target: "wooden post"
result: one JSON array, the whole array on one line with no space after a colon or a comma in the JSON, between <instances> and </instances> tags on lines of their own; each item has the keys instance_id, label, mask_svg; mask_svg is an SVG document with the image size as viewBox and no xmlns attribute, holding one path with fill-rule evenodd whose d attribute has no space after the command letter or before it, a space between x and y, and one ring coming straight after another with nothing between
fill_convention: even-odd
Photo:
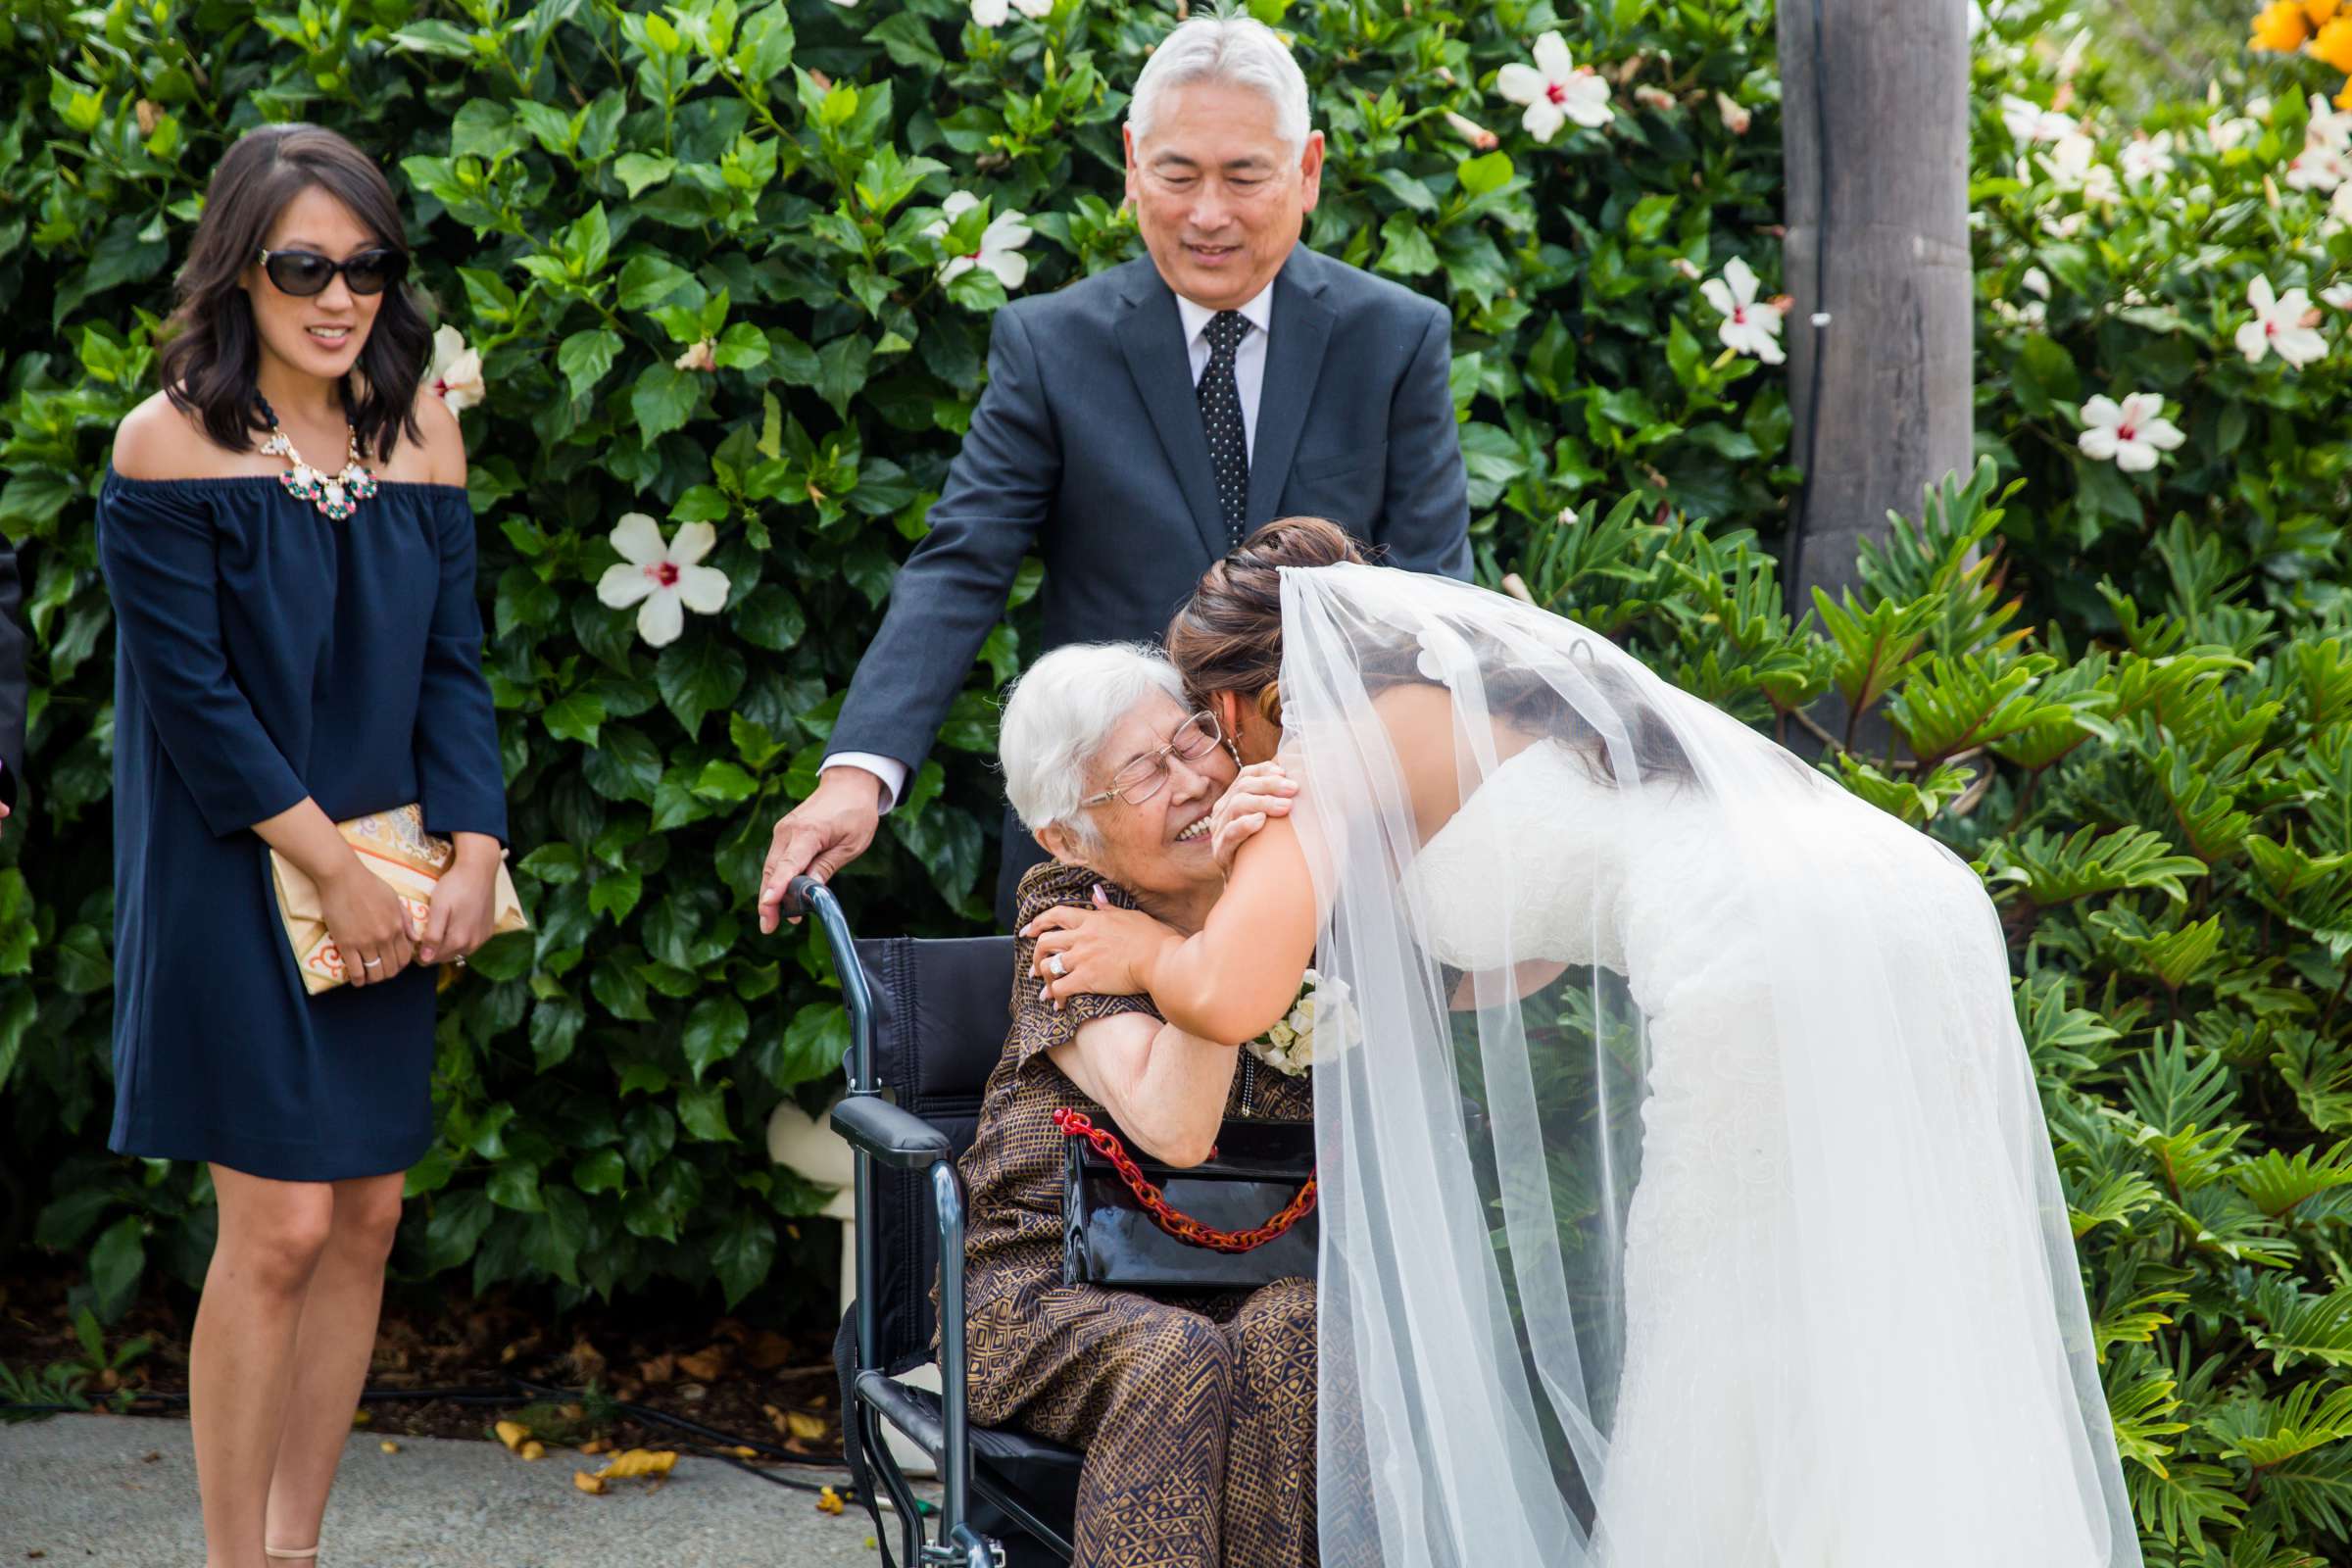
<instances>
[{"instance_id":1,"label":"wooden post","mask_svg":"<svg viewBox=\"0 0 2352 1568\"><path fill-rule=\"evenodd\" d=\"M1972 466L1972 285L1967 229L1969 47L1964 0L1781 0L1778 20L1787 192L1786 283L1794 300L1786 330L1793 430L1790 462L1806 467L1809 479L1790 527L1783 573L1792 609L1802 614L1817 584L1834 596L1852 583L1859 542L1888 538L1887 512L1918 515L1925 487Z\"/></svg>"}]
</instances>

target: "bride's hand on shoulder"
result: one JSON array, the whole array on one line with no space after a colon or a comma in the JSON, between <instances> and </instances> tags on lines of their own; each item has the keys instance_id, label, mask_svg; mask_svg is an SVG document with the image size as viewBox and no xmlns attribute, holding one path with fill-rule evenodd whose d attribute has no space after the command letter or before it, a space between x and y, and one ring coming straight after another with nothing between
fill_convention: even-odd
<instances>
[{"instance_id":1,"label":"bride's hand on shoulder","mask_svg":"<svg viewBox=\"0 0 2352 1568\"><path fill-rule=\"evenodd\" d=\"M1045 911L1022 928L1019 935L1036 939L1030 971L1042 984L1040 1000L1051 1001L1058 1011L1065 998L1085 994L1111 996L1148 994L1151 969L1163 950L1183 941L1177 932L1148 914L1111 905L1098 886L1092 906L1059 906Z\"/></svg>"},{"instance_id":2,"label":"bride's hand on shoulder","mask_svg":"<svg viewBox=\"0 0 2352 1568\"><path fill-rule=\"evenodd\" d=\"M1299 787L1277 761L1262 761L1243 768L1211 812L1211 849L1221 873L1230 874L1234 857L1239 847L1263 828L1271 817L1288 815Z\"/></svg>"}]
</instances>

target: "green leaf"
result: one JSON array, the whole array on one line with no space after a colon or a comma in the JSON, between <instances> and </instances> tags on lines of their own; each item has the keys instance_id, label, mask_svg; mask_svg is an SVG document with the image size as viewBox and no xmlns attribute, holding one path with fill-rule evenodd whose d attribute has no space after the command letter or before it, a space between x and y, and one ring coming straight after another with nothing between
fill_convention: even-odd
<instances>
[{"instance_id":1,"label":"green leaf","mask_svg":"<svg viewBox=\"0 0 2352 1568\"><path fill-rule=\"evenodd\" d=\"M649 187L668 180L677 168L677 161L670 157L630 152L620 155L613 163L613 173L621 180L629 197L634 199Z\"/></svg>"},{"instance_id":2,"label":"green leaf","mask_svg":"<svg viewBox=\"0 0 2352 1568\"><path fill-rule=\"evenodd\" d=\"M741 653L715 637L690 637L663 650L656 665L656 683L662 700L691 737L699 734L701 721L708 713L732 707L743 687L748 667Z\"/></svg>"},{"instance_id":3,"label":"green leaf","mask_svg":"<svg viewBox=\"0 0 2352 1568\"><path fill-rule=\"evenodd\" d=\"M685 1025L680 1041L694 1078L698 1084L710 1066L732 1057L742 1047L749 1033L749 1014L742 1004L731 997L707 997L696 1004Z\"/></svg>"},{"instance_id":4,"label":"green leaf","mask_svg":"<svg viewBox=\"0 0 2352 1568\"><path fill-rule=\"evenodd\" d=\"M677 1099L678 1119L690 1137L703 1142L735 1142L734 1135L727 1121L725 1107L725 1085L723 1081L680 1090Z\"/></svg>"},{"instance_id":5,"label":"green leaf","mask_svg":"<svg viewBox=\"0 0 2352 1568\"><path fill-rule=\"evenodd\" d=\"M1515 172L1507 154L1497 150L1457 163L1456 176L1463 188L1473 197L1487 195L1501 189L1509 183Z\"/></svg>"},{"instance_id":6,"label":"green leaf","mask_svg":"<svg viewBox=\"0 0 2352 1568\"><path fill-rule=\"evenodd\" d=\"M630 405L642 441L649 445L665 434L683 427L697 406L705 383L695 372L679 370L666 362L657 362L639 374L631 394Z\"/></svg>"},{"instance_id":7,"label":"green leaf","mask_svg":"<svg viewBox=\"0 0 2352 1568\"><path fill-rule=\"evenodd\" d=\"M623 344L617 333L602 328L595 328L574 333L564 339L558 352L558 367L565 375L575 398L586 396L610 369Z\"/></svg>"},{"instance_id":8,"label":"green leaf","mask_svg":"<svg viewBox=\"0 0 2352 1568\"><path fill-rule=\"evenodd\" d=\"M775 1242L772 1220L755 1208L744 1204L735 1208L724 1221L710 1252L712 1265L724 1293L729 1309L765 1280L774 1257Z\"/></svg>"},{"instance_id":9,"label":"green leaf","mask_svg":"<svg viewBox=\"0 0 2352 1568\"><path fill-rule=\"evenodd\" d=\"M606 1148L589 1153L572 1165L571 1184L580 1192L592 1195L621 1190L626 1184L627 1170L621 1151Z\"/></svg>"},{"instance_id":10,"label":"green leaf","mask_svg":"<svg viewBox=\"0 0 2352 1568\"><path fill-rule=\"evenodd\" d=\"M107 1322L114 1322L130 1303L145 1266L145 1227L139 1215L126 1215L106 1228L92 1248L88 1259L88 1274L98 1315Z\"/></svg>"},{"instance_id":11,"label":"green leaf","mask_svg":"<svg viewBox=\"0 0 2352 1568\"><path fill-rule=\"evenodd\" d=\"M542 722L550 735L560 740L575 741L591 747L597 745L601 726L606 716L603 701L593 693L579 692L565 697L544 709L541 715Z\"/></svg>"}]
</instances>

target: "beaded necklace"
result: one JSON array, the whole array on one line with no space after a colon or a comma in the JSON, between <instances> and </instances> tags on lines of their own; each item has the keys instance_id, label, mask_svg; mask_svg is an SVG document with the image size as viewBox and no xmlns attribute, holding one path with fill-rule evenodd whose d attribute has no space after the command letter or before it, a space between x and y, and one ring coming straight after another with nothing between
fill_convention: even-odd
<instances>
[{"instance_id":1,"label":"beaded necklace","mask_svg":"<svg viewBox=\"0 0 2352 1568\"><path fill-rule=\"evenodd\" d=\"M377 480L363 465L356 428L346 423L349 434L346 466L340 473L331 475L305 463L282 428L269 401L257 392L256 399L270 433L259 449L265 454L286 457L291 470L279 476L282 486L294 499L312 501L321 514L334 521L347 520L356 511L358 503L377 495Z\"/></svg>"}]
</instances>

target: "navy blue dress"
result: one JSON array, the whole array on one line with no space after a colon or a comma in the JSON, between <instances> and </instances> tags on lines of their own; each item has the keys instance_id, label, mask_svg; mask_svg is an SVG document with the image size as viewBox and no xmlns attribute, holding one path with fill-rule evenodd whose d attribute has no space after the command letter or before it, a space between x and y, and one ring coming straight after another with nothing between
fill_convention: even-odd
<instances>
[{"instance_id":1,"label":"navy blue dress","mask_svg":"<svg viewBox=\"0 0 2352 1568\"><path fill-rule=\"evenodd\" d=\"M435 978L418 966L386 984L307 995L281 925L264 843L251 826L311 798L335 821L420 801L428 832L507 835L501 760L491 697L482 674L473 516L462 487L388 481L345 522L333 522L268 475L173 480L130 480L108 469L98 499L98 543L118 626L113 792L116 835L115 1152L212 1162L269 1179L324 1181L403 1171L430 1147Z\"/></svg>"}]
</instances>

